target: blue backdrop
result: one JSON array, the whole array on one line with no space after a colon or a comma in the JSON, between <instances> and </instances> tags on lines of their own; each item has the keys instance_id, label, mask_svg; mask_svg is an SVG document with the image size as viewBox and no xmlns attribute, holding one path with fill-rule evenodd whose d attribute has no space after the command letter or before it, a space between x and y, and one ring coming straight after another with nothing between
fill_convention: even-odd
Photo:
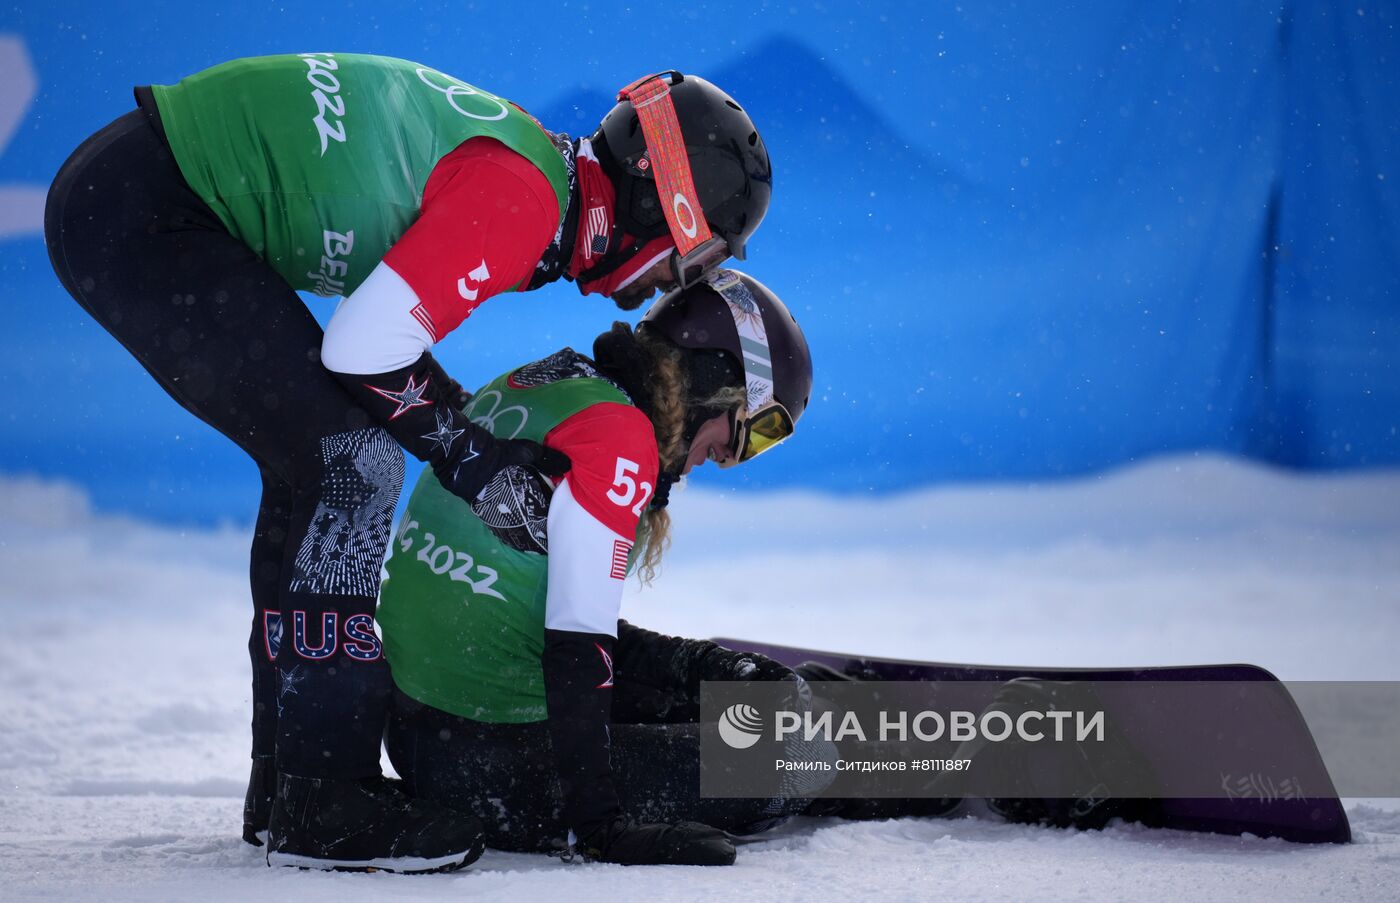
<instances>
[{"instance_id":1,"label":"blue backdrop","mask_svg":"<svg viewBox=\"0 0 1400 903\"><path fill-rule=\"evenodd\" d=\"M167 81L236 55L331 49L415 58L518 101L555 130L591 132L617 87L646 72L673 67L709 76L750 108L776 161L774 207L750 247L749 270L780 293L800 316L815 350L816 398L791 446L736 475L749 484L879 492L940 481L1077 474L1166 451L1214 448L1308 469L1400 462L1400 34L1397 2L1300 3L832 4L696 3L615 8L605 4L440 4L22 3L0 12L0 388L0 471L63 475L89 485L100 504L173 519L251 518L257 475L231 445L178 409L56 285L38 232L44 187L69 151L92 131L131 107L131 84ZM584 348L615 312L562 282L536 293L494 299L440 346L447 368L469 385L566 343ZM324 319L333 302L308 300Z\"/></svg>"}]
</instances>

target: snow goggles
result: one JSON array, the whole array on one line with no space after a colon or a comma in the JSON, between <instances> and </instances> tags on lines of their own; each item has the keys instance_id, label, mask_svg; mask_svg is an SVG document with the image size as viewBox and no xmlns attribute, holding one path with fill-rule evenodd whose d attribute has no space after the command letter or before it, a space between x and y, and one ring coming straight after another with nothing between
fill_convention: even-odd
<instances>
[{"instance_id":1,"label":"snow goggles","mask_svg":"<svg viewBox=\"0 0 1400 903\"><path fill-rule=\"evenodd\" d=\"M734 419L731 450L734 456L729 466L747 461L772 448L791 436L794 430L792 418L784 406L774 401L754 414L744 409L737 411Z\"/></svg>"},{"instance_id":2,"label":"snow goggles","mask_svg":"<svg viewBox=\"0 0 1400 903\"><path fill-rule=\"evenodd\" d=\"M760 307L749 289L735 272L724 269L714 269L699 277L717 292L729 307L736 327L741 361L745 377L747 404L735 410L731 420L731 460L727 467L750 460L776 446L793 434L795 425L790 413L775 397L772 358Z\"/></svg>"},{"instance_id":3,"label":"snow goggles","mask_svg":"<svg viewBox=\"0 0 1400 903\"><path fill-rule=\"evenodd\" d=\"M647 158L638 163L641 168L651 167L665 219L676 247L672 262L678 288L688 288L699 282L705 273L730 257L728 243L724 238L713 234L704 218L670 89L671 85L680 83L684 76L674 69L642 78L619 91L617 99L629 101L637 113L647 148Z\"/></svg>"}]
</instances>

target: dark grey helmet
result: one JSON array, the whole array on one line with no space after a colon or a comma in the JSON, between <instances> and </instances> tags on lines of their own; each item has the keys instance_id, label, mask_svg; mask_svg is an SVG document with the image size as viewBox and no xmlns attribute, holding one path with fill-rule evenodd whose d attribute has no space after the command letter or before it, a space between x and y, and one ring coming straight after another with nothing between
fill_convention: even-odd
<instances>
[{"instance_id":1,"label":"dark grey helmet","mask_svg":"<svg viewBox=\"0 0 1400 903\"><path fill-rule=\"evenodd\" d=\"M766 148L747 112L730 96L703 78L674 73L670 91L703 214L712 231L724 239L733 258L745 260L745 245L766 214L771 197L772 169ZM616 218L627 233L642 240L664 235L668 227L660 201L639 118L631 102L623 100L607 114L591 139L597 159L617 191Z\"/></svg>"},{"instance_id":2,"label":"dark grey helmet","mask_svg":"<svg viewBox=\"0 0 1400 903\"><path fill-rule=\"evenodd\" d=\"M672 291L654 304L641 320L637 329L655 331L680 347L691 350L725 352L748 373L755 373L765 364L746 350L732 309L719 289L734 281L740 283L758 310L767 345L774 399L785 408L795 425L807 406L813 383L811 355L805 336L788 308L774 293L756 279L734 270L718 269L711 272L705 280L689 288Z\"/></svg>"}]
</instances>

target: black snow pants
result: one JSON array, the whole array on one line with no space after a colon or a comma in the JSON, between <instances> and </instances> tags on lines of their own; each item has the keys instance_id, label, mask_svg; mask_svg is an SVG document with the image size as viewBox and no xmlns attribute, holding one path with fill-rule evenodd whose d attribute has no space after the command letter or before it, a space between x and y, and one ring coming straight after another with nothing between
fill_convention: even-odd
<instances>
[{"instance_id":1,"label":"black snow pants","mask_svg":"<svg viewBox=\"0 0 1400 903\"><path fill-rule=\"evenodd\" d=\"M153 116L135 109L95 134L76 150L57 174L48 198L44 228L51 260L61 282L84 309L129 351L178 404L237 444L257 463L263 484L249 567L254 610L249 646L253 677L253 756L275 755L279 771L310 776L347 778L376 775L390 683L372 622L380 571L405 470L401 449L347 394L319 361L322 331L290 285L226 228L185 182Z\"/></svg>"},{"instance_id":2,"label":"black snow pants","mask_svg":"<svg viewBox=\"0 0 1400 903\"><path fill-rule=\"evenodd\" d=\"M565 847L567 831L547 723L499 724L469 720L418 702L395 689L385 740L390 759L412 795L435 800L478 817L485 827L487 845L496 849L525 852L555 852ZM639 823L696 821L737 834L752 834L775 826L810 807L806 795L818 793L830 779L819 772L810 777L811 786L793 785L801 795L763 799L701 797L700 790L701 725L691 720L665 721L620 710L616 700L609 730L611 767L624 812Z\"/></svg>"}]
</instances>

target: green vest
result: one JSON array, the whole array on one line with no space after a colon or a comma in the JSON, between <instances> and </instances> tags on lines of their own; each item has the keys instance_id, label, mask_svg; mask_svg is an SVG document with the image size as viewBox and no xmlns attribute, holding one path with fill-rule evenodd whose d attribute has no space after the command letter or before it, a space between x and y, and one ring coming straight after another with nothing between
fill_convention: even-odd
<instances>
[{"instance_id":1,"label":"green vest","mask_svg":"<svg viewBox=\"0 0 1400 903\"><path fill-rule=\"evenodd\" d=\"M532 162L546 177L555 191L561 218L566 208L568 185L565 163L546 132L530 117L506 101L435 70L408 61L369 55L317 53L239 59L203 71L172 85L151 87L166 134L183 176L234 236L246 243L295 288L328 296L347 295L358 286L417 217L428 177L440 159L469 138L482 136L494 138Z\"/></svg>"},{"instance_id":2,"label":"green vest","mask_svg":"<svg viewBox=\"0 0 1400 903\"><path fill-rule=\"evenodd\" d=\"M404 693L435 708L478 721L500 723L534 722L547 718L541 659L543 648L548 565L545 555L522 552L501 543L461 499L447 491L430 470L424 470L410 499L388 561L377 616L394 681ZM542 440L555 426L591 405L604 402L631 403L623 393L604 379L585 377L568 378L529 388L512 388L506 374L480 389L464 412L499 437Z\"/></svg>"}]
</instances>

